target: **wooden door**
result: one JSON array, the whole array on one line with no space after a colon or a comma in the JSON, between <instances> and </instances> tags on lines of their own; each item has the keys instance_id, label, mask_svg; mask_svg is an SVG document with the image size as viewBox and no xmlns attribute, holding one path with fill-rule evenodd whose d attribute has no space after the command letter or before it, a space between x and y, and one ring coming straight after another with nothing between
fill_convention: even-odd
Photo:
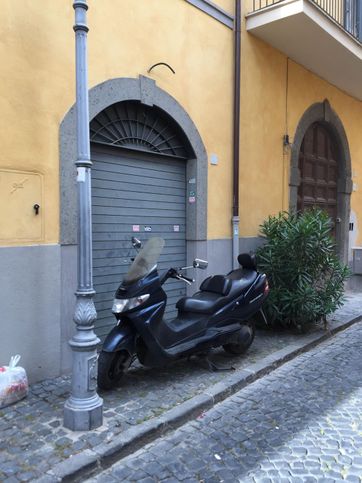
<instances>
[{"instance_id":1,"label":"wooden door","mask_svg":"<svg viewBox=\"0 0 362 483\"><path fill-rule=\"evenodd\" d=\"M304 137L301 147L299 157L299 167L301 178L301 182L298 189L298 196L297 209L301 211L314 207L327 211L333 222L333 235L335 235L335 226L337 218L337 189L338 167L338 151L337 146L332 134L321 123L314 123L308 129Z\"/></svg>"}]
</instances>

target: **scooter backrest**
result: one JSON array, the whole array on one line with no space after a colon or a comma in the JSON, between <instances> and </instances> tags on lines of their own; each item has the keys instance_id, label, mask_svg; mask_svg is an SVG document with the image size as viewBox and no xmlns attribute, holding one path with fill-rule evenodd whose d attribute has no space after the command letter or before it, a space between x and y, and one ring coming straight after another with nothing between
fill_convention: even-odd
<instances>
[{"instance_id":1,"label":"scooter backrest","mask_svg":"<svg viewBox=\"0 0 362 483\"><path fill-rule=\"evenodd\" d=\"M200 291L206 291L216 293L225 296L229 294L232 284L232 280L228 279L223 275L215 275L207 278L203 281L200 287Z\"/></svg>"},{"instance_id":2,"label":"scooter backrest","mask_svg":"<svg viewBox=\"0 0 362 483\"><path fill-rule=\"evenodd\" d=\"M238 261L241 266L245 269L257 270L256 263L256 259L255 255L252 255L244 253L245 254L240 254L238 257Z\"/></svg>"}]
</instances>

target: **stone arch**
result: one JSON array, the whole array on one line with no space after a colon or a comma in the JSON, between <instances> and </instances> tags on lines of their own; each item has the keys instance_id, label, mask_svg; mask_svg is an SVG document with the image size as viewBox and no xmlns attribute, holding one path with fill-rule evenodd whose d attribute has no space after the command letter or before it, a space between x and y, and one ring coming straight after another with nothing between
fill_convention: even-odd
<instances>
[{"instance_id":1,"label":"stone arch","mask_svg":"<svg viewBox=\"0 0 362 483\"><path fill-rule=\"evenodd\" d=\"M138 101L148 106L154 106L166 112L177 124L185 135L195 156L187 161L187 180L194 180L193 186L197 196L197 203L187 203L187 229L186 236L187 240L198 241L207 240L207 155L205 147L196 127L190 117L181 105L170 95L156 85L155 81L144 76L137 78L117 78L108 80L90 89L89 94L89 103L90 121L109 106L118 102L131 100ZM60 245L75 245L77 241L77 198L75 165L76 155L76 117L75 104L64 117L60 127Z\"/></svg>"},{"instance_id":2,"label":"stone arch","mask_svg":"<svg viewBox=\"0 0 362 483\"><path fill-rule=\"evenodd\" d=\"M351 159L348 141L344 127L339 117L331 107L327 99L323 102L313 104L305 111L299 122L295 133L291 150L290 191L290 198L289 207L291 211L296 211L297 207L297 198L298 188L300 184L300 176L298 164L301 145L307 129L315 122L319 122L326 126L334 137L338 146L340 156L337 188L337 217L341 220L337 227L336 234L336 239L338 251L341 259L347 263L348 259L348 240L349 226L350 204L350 197L352 190L352 182Z\"/></svg>"},{"instance_id":3,"label":"stone arch","mask_svg":"<svg viewBox=\"0 0 362 483\"><path fill-rule=\"evenodd\" d=\"M157 86L154 80L140 75L139 78L117 78L108 80L90 89L89 94L89 105L90 121L109 106L118 102L134 100L149 106L154 106L162 110L170 116L183 132L190 145L193 156L189 157L187 161L186 174L187 180L192 181L192 190L197 192L197 203L187 203L186 215L187 219L186 239L187 243L187 261L192 261L195 256L205 257L207 230L207 188L208 160L206 150L198 131L190 117L181 105L169 94ZM61 331L61 372L70 371L70 355L68 341L74 332L74 325L71 321L74 313L74 292L77 282L77 233L78 229L76 171L75 162L77 158L76 129L76 110L74 104L64 117L60 126L59 139L60 163L60 233L61 255L61 302L60 309ZM202 274L197 274L195 278L198 286L201 282Z\"/></svg>"},{"instance_id":4,"label":"stone arch","mask_svg":"<svg viewBox=\"0 0 362 483\"><path fill-rule=\"evenodd\" d=\"M154 106L147 106L137 101L123 101L114 104L102 111L90 122L90 142L108 146L125 148L135 151L143 152L185 159L185 160L194 158L195 154L183 132L175 122L171 116Z\"/></svg>"}]
</instances>

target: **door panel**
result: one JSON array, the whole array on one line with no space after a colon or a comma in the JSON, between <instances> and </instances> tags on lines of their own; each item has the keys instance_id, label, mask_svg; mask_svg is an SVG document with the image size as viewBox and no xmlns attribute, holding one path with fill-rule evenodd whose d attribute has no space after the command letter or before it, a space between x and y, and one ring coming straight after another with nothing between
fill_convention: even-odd
<instances>
[{"instance_id":1,"label":"door panel","mask_svg":"<svg viewBox=\"0 0 362 483\"><path fill-rule=\"evenodd\" d=\"M338 151L335 141L331 133L321 123L314 123L308 129L303 140L299 156L299 168L301 176L301 181L298 191L298 198L297 209L301 211L314 207L327 211L331 218L334 224L333 233L335 236L335 226L337 215L337 183L338 171L337 167Z\"/></svg>"}]
</instances>

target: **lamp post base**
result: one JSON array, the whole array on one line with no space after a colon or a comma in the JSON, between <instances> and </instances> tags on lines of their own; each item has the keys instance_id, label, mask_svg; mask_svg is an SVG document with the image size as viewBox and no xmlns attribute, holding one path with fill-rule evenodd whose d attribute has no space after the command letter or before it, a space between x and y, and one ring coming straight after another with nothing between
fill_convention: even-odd
<instances>
[{"instance_id":1,"label":"lamp post base","mask_svg":"<svg viewBox=\"0 0 362 483\"><path fill-rule=\"evenodd\" d=\"M103 400L97 394L90 399L79 399L71 397L67 400L64 406L64 426L69 429L75 431L88 431L97 428L102 425L103 419Z\"/></svg>"},{"instance_id":2,"label":"lamp post base","mask_svg":"<svg viewBox=\"0 0 362 483\"><path fill-rule=\"evenodd\" d=\"M79 322L85 320L89 322L96 319L96 314L92 298L87 296L80 296L78 291L75 315L74 319L77 324L77 331L69 343L72 349L73 353L72 387L70 396L65 403L64 408L64 426L74 431L86 431L97 428L102 425L103 407L103 400L98 395L96 391L97 387L97 353L96 349L97 345L100 341L93 331L93 325L82 326Z\"/></svg>"}]
</instances>

